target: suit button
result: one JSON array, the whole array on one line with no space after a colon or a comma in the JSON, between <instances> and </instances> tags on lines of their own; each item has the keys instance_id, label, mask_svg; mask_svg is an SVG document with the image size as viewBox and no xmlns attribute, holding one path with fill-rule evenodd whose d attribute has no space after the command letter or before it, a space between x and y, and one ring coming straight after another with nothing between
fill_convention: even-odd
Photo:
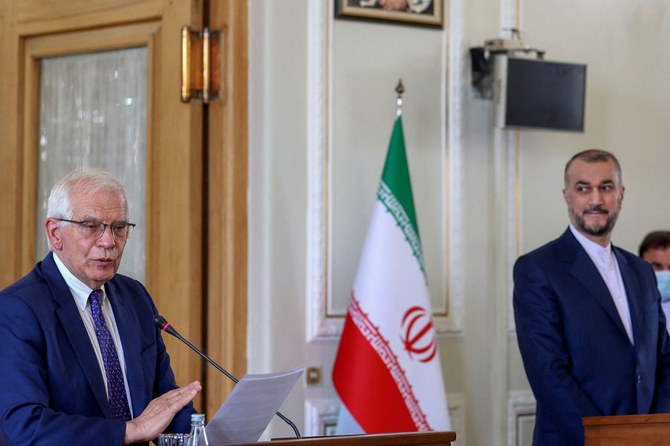
<instances>
[{"instance_id":1,"label":"suit button","mask_svg":"<svg viewBox=\"0 0 670 446\"><path fill-rule=\"evenodd\" d=\"M636 383L639 384L642 382L642 378L641 375L637 375L636 378Z\"/></svg>"}]
</instances>

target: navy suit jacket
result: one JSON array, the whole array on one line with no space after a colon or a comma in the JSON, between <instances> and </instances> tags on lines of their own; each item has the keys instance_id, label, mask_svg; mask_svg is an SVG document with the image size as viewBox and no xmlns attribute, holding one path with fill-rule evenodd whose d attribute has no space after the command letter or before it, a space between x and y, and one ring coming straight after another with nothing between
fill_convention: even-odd
<instances>
[{"instance_id":1,"label":"navy suit jacket","mask_svg":"<svg viewBox=\"0 0 670 446\"><path fill-rule=\"evenodd\" d=\"M0 445L4 441L9 445L122 445L126 423L112 420L101 370L75 302L50 253L27 275L0 293ZM124 352L127 378L135 417L141 414L152 399L177 387L160 331L152 323L157 311L146 289L136 280L118 274L106 284L106 291L113 309ZM189 404L176 415L168 431L188 432L193 405Z\"/></svg>"},{"instance_id":2,"label":"navy suit jacket","mask_svg":"<svg viewBox=\"0 0 670 446\"><path fill-rule=\"evenodd\" d=\"M568 229L561 237L518 259L514 267L514 293L513 300L518 342L527 376L537 402L534 444L541 446L564 445L582 445L584 441L582 417L593 416L670 412L670 345L653 270L646 262L626 251L613 247L625 287L631 315L634 344L630 342L607 286L587 253Z\"/></svg>"}]
</instances>

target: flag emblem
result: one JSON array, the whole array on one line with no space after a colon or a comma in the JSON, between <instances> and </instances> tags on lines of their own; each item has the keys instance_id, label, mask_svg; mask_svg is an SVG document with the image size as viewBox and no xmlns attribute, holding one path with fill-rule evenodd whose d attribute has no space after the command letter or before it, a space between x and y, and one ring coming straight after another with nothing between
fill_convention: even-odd
<instances>
[{"instance_id":1,"label":"flag emblem","mask_svg":"<svg viewBox=\"0 0 670 446\"><path fill-rule=\"evenodd\" d=\"M424 363L431 361L436 356L437 350L437 344L431 315L424 307L418 306L412 306L405 314L402 321L402 330L405 336L401 339L410 357Z\"/></svg>"},{"instance_id":2,"label":"flag emblem","mask_svg":"<svg viewBox=\"0 0 670 446\"><path fill-rule=\"evenodd\" d=\"M338 434L353 433L378 433L449 430L450 425L437 342L430 304L424 261L414 205L405 148L401 117L397 115L383 171L360 259L333 371L333 384L342 402L337 430Z\"/></svg>"}]
</instances>

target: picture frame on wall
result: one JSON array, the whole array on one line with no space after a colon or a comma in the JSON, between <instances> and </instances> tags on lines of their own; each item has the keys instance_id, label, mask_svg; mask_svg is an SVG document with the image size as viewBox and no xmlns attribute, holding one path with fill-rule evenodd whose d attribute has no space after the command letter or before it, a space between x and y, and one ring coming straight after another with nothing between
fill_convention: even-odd
<instances>
[{"instance_id":1,"label":"picture frame on wall","mask_svg":"<svg viewBox=\"0 0 670 446\"><path fill-rule=\"evenodd\" d=\"M335 0L335 17L343 19L367 20L442 28L444 23L443 14L444 0Z\"/></svg>"}]
</instances>

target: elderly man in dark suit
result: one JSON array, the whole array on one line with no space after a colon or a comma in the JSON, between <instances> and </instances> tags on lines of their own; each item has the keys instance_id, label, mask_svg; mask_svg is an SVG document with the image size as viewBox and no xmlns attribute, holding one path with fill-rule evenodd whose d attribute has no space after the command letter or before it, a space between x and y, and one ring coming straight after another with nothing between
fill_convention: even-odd
<instances>
[{"instance_id":1,"label":"elderly man in dark suit","mask_svg":"<svg viewBox=\"0 0 670 446\"><path fill-rule=\"evenodd\" d=\"M566 164L563 195L568 207L570 227L557 239L519 258L514 267L514 310L518 342L527 376L537 402L534 446L584 445L583 416L641 414L670 411L670 344L653 271L649 265L638 257L610 244L611 233L619 214L624 196L620 165L614 154L600 150L588 150L577 154Z\"/></svg>"},{"instance_id":2,"label":"elderly man in dark suit","mask_svg":"<svg viewBox=\"0 0 670 446\"><path fill-rule=\"evenodd\" d=\"M122 186L109 173L94 170L74 172L55 185L50 195L45 226L51 252L27 275L0 293L0 444L17 445L118 445L140 443L146 444L164 430L188 432L193 407L191 402L202 386L196 381L180 388L176 384L164 343L153 323L157 311L146 289L136 280L116 274L126 242L134 225L128 221L128 203Z\"/></svg>"}]
</instances>

